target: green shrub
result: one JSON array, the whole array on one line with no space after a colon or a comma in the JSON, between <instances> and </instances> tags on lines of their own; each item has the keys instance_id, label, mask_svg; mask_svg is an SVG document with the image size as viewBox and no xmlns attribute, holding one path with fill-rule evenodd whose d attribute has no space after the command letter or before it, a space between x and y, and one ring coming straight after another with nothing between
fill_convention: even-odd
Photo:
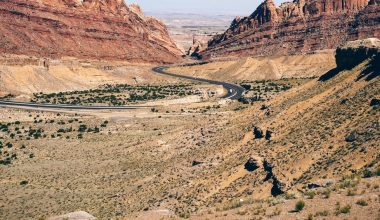
<instances>
[{"instance_id":1,"label":"green shrub","mask_svg":"<svg viewBox=\"0 0 380 220\"><path fill-rule=\"evenodd\" d=\"M363 171L363 177L365 178L369 178L373 176L372 172L371 171L366 169L366 170Z\"/></svg>"},{"instance_id":2,"label":"green shrub","mask_svg":"<svg viewBox=\"0 0 380 220\"><path fill-rule=\"evenodd\" d=\"M361 199L362 200L359 200L355 203L358 205L363 206L367 206L368 204L365 200Z\"/></svg>"},{"instance_id":3,"label":"green shrub","mask_svg":"<svg viewBox=\"0 0 380 220\"><path fill-rule=\"evenodd\" d=\"M311 190L304 193L304 195L309 199L313 199L315 197L316 193L315 191Z\"/></svg>"},{"instance_id":4,"label":"green shrub","mask_svg":"<svg viewBox=\"0 0 380 220\"><path fill-rule=\"evenodd\" d=\"M299 200L295 205L295 211L299 212L303 210L305 206L305 202L301 200Z\"/></svg>"},{"instance_id":5,"label":"green shrub","mask_svg":"<svg viewBox=\"0 0 380 220\"><path fill-rule=\"evenodd\" d=\"M321 192L321 193L324 197L324 198L328 199L326 198L330 198L331 190L329 189L327 189Z\"/></svg>"},{"instance_id":6,"label":"green shrub","mask_svg":"<svg viewBox=\"0 0 380 220\"><path fill-rule=\"evenodd\" d=\"M286 200L296 199L296 198L295 194L291 193L286 193L285 192L284 197Z\"/></svg>"},{"instance_id":7,"label":"green shrub","mask_svg":"<svg viewBox=\"0 0 380 220\"><path fill-rule=\"evenodd\" d=\"M319 216L328 216L330 214L329 211L325 210L323 211L319 211L314 215L318 217Z\"/></svg>"},{"instance_id":8,"label":"green shrub","mask_svg":"<svg viewBox=\"0 0 380 220\"><path fill-rule=\"evenodd\" d=\"M6 145L8 148L12 148L13 146L14 145L8 142Z\"/></svg>"},{"instance_id":9,"label":"green shrub","mask_svg":"<svg viewBox=\"0 0 380 220\"><path fill-rule=\"evenodd\" d=\"M190 214L188 213L180 213L179 216L181 218L185 218L186 219L190 217Z\"/></svg>"},{"instance_id":10,"label":"green shrub","mask_svg":"<svg viewBox=\"0 0 380 220\"><path fill-rule=\"evenodd\" d=\"M20 185L24 186L28 184L28 181L24 180L20 182Z\"/></svg>"},{"instance_id":11,"label":"green shrub","mask_svg":"<svg viewBox=\"0 0 380 220\"><path fill-rule=\"evenodd\" d=\"M348 196L355 196L356 194L353 190L349 189L351 190L348 190L347 195Z\"/></svg>"},{"instance_id":12,"label":"green shrub","mask_svg":"<svg viewBox=\"0 0 380 220\"><path fill-rule=\"evenodd\" d=\"M343 207L340 207L340 205L338 205L336 213L336 215L342 214L346 214L350 213L351 207L350 205L347 205Z\"/></svg>"}]
</instances>

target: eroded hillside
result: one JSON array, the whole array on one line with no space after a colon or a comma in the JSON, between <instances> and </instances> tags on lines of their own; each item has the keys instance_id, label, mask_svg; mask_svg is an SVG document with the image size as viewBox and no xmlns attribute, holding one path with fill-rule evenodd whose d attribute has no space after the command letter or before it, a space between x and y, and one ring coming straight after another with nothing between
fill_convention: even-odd
<instances>
[{"instance_id":1,"label":"eroded hillside","mask_svg":"<svg viewBox=\"0 0 380 220\"><path fill-rule=\"evenodd\" d=\"M297 0L276 6L273 0L265 0L250 16L242 18L238 17L232 21L230 28L222 34L216 36L210 41L207 49L200 54L206 59L220 57L237 57L300 54L310 53L318 50L327 49L335 49L343 43L349 41L371 37L379 37L380 33L379 14L380 9L379 2L374 0L329 0L325 1L319 0Z\"/></svg>"},{"instance_id":2,"label":"eroded hillside","mask_svg":"<svg viewBox=\"0 0 380 220\"><path fill-rule=\"evenodd\" d=\"M289 78L300 78L317 77L336 66L334 56L334 51L330 50L326 50L314 54L304 55L258 57L238 58L225 61L221 60L218 60L200 65L184 65L170 68L169 71L186 75L196 76L202 78L215 79L227 81L233 81L237 82L247 80L271 80Z\"/></svg>"},{"instance_id":3,"label":"eroded hillside","mask_svg":"<svg viewBox=\"0 0 380 220\"><path fill-rule=\"evenodd\" d=\"M267 100L245 104L212 98L190 103L163 104L153 108L118 112L67 111L63 113L26 110L1 109L1 172L3 177L0 183L0 209L0 218L18 219L22 218L33 219L62 214L78 210L84 210L101 219L120 218L128 217L133 218L160 219L166 216L200 218L274 218L283 219L306 218L310 215L322 218L356 218L374 219L378 217L379 171L379 154L380 125L379 98L380 94L378 40L373 39L363 42L357 42L341 48L337 54L337 66L316 78L304 80L289 90L276 93ZM305 200L306 206L294 211L297 200ZM351 57L362 57L353 61Z\"/></svg>"},{"instance_id":4,"label":"eroded hillside","mask_svg":"<svg viewBox=\"0 0 380 220\"><path fill-rule=\"evenodd\" d=\"M67 56L90 59L103 60L121 60L133 62L171 63L179 61L182 53L171 39L165 25L154 18L145 16L137 5L127 6L122 0L86 0L82 1L70 0L41 0L27 0L0 1L0 13L1 17L0 30L0 53L37 56L42 57L59 58Z\"/></svg>"}]
</instances>

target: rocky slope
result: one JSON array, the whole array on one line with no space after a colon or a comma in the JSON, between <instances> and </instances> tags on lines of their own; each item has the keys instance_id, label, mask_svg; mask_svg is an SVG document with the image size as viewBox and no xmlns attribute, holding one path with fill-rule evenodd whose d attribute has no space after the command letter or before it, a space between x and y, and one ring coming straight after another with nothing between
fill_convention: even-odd
<instances>
[{"instance_id":1,"label":"rocky slope","mask_svg":"<svg viewBox=\"0 0 380 220\"><path fill-rule=\"evenodd\" d=\"M166 26L156 19L144 16L139 7L135 5L128 6L121 0L34 0L30 1L24 0L16 0L8 1L0 0L0 53L30 55L32 56L58 58L65 56L90 59L123 60L138 62L157 62L172 63L178 61L181 53L169 36Z\"/></svg>"},{"instance_id":2,"label":"rocky slope","mask_svg":"<svg viewBox=\"0 0 380 220\"><path fill-rule=\"evenodd\" d=\"M266 0L248 17L235 19L228 30L223 34L215 36L209 43L208 48L203 54L205 58L228 56L281 55L307 53L324 49L334 49L341 44L347 41L380 36L380 6L377 0L334 0L298 0L281 4L282 5L277 8L273 0Z\"/></svg>"}]
</instances>

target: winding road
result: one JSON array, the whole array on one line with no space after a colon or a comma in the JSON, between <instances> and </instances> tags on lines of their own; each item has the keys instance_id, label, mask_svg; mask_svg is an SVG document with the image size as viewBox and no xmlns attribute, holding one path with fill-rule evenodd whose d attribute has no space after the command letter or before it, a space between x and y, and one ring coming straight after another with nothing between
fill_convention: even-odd
<instances>
[{"instance_id":1,"label":"winding road","mask_svg":"<svg viewBox=\"0 0 380 220\"><path fill-rule=\"evenodd\" d=\"M230 83L212 80L200 78L190 76L175 74L164 71L169 67L163 66L160 67L156 67L152 69L153 71L162 75L170 76L174 77L187 79L195 81L203 82L215 85L221 85L227 90L227 94L226 95L221 98L224 98L233 100L237 100L242 97L243 94L246 90L242 87L238 85Z\"/></svg>"},{"instance_id":2,"label":"winding road","mask_svg":"<svg viewBox=\"0 0 380 220\"><path fill-rule=\"evenodd\" d=\"M28 102L20 102L5 100L0 100L0 107L6 107L21 108L23 107L35 109L55 109L78 110L123 110L138 109L151 108L155 106L91 106L75 105L53 104L34 103ZM220 85L224 87L227 91L226 95L221 98L224 98L233 100L237 100L242 96L245 91L245 89L241 86L229 83L218 81L206 79L198 78L195 77L169 73L164 70L169 67L163 66L159 66L161 67L156 67L152 69L155 72L162 75L170 76L174 77L187 79L200 82L203 82L215 85Z\"/></svg>"}]
</instances>

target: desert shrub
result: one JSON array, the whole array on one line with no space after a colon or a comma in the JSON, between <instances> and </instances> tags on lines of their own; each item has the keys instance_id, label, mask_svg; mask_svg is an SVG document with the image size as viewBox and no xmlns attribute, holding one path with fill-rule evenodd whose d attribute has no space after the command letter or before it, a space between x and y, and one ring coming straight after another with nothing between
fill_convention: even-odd
<instances>
[{"instance_id":1,"label":"desert shrub","mask_svg":"<svg viewBox=\"0 0 380 220\"><path fill-rule=\"evenodd\" d=\"M376 176L380 176L380 167L378 168L377 168L375 172L376 174Z\"/></svg>"},{"instance_id":2,"label":"desert shrub","mask_svg":"<svg viewBox=\"0 0 380 220\"><path fill-rule=\"evenodd\" d=\"M340 205L338 205L336 211L336 215L342 214L346 214L350 213L351 207L350 205L347 205L343 207L340 207Z\"/></svg>"},{"instance_id":3,"label":"desert shrub","mask_svg":"<svg viewBox=\"0 0 380 220\"><path fill-rule=\"evenodd\" d=\"M340 209L340 213L346 214L350 212L351 208L351 206L349 205L347 205L345 206Z\"/></svg>"},{"instance_id":4,"label":"desert shrub","mask_svg":"<svg viewBox=\"0 0 380 220\"><path fill-rule=\"evenodd\" d=\"M295 194L291 193L286 193L285 192L284 197L286 200L296 199L296 198Z\"/></svg>"},{"instance_id":5,"label":"desert shrub","mask_svg":"<svg viewBox=\"0 0 380 220\"><path fill-rule=\"evenodd\" d=\"M369 178L373 176L372 172L370 170L366 169L363 171L363 178Z\"/></svg>"},{"instance_id":6,"label":"desert shrub","mask_svg":"<svg viewBox=\"0 0 380 220\"><path fill-rule=\"evenodd\" d=\"M188 213L182 212L184 213L180 213L179 216L181 218L185 218L186 219L190 217L190 214Z\"/></svg>"},{"instance_id":7,"label":"desert shrub","mask_svg":"<svg viewBox=\"0 0 380 220\"><path fill-rule=\"evenodd\" d=\"M361 199L357 201L356 204L362 206L367 206L368 204L365 200Z\"/></svg>"},{"instance_id":8,"label":"desert shrub","mask_svg":"<svg viewBox=\"0 0 380 220\"><path fill-rule=\"evenodd\" d=\"M304 195L309 199L313 199L315 197L316 193L314 190L311 190L304 193Z\"/></svg>"},{"instance_id":9,"label":"desert shrub","mask_svg":"<svg viewBox=\"0 0 380 220\"><path fill-rule=\"evenodd\" d=\"M28 181L24 180L20 182L20 185L24 186L28 184Z\"/></svg>"},{"instance_id":10,"label":"desert shrub","mask_svg":"<svg viewBox=\"0 0 380 220\"><path fill-rule=\"evenodd\" d=\"M315 215L316 217L320 216L324 216L324 217L329 215L330 214L329 211L325 210L323 211L318 211Z\"/></svg>"},{"instance_id":11,"label":"desert shrub","mask_svg":"<svg viewBox=\"0 0 380 220\"><path fill-rule=\"evenodd\" d=\"M78 132L85 132L87 130L87 126L83 124L82 123L79 127Z\"/></svg>"},{"instance_id":12,"label":"desert shrub","mask_svg":"<svg viewBox=\"0 0 380 220\"><path fill-rule=\"evenodd\" d=\"M226 210L235 209L247 204L251 204L255 201L250 198L246 198L248 199L239 199L233 200L226 204L223 208L224 212Z\"/></svg>"},{"instance_id":13,"label":"desert shrub","mask_svg":"<svg viewBox=\"0 0 380 220\"><path fill-rule=\"evenodd\" d=\"M328 199L326 198L330 198L331 192L331 190L330 189L326 189L327 190L323 190L321 193L322 196L323 194L324 198Z\"/></svg>"},{"instance_id":14,"label":"desert shrub","mask_svg":"<svg viewBox=\"0 0 380 220\"><path fill-rule=\"evenodd\" d=\"M313 215L311 214L309 214L307 220L313 220Z\"/></svg>"},{"instance_id":15,"label":"desert shrub","mask_svg":"<svg viewBox=\"0 0 380 220\"><path fill-rule=\"evenodd\" d=\"M277 208L276 208L272 214L271 213L270 217L276 216L279 216L281 214L281 210Z\"/></svg>"},{"instance_id":16,"label":"desert shrub","mask_svg":"<svg viewBox=\"0 0 380 220\"><path fill-rule=\"evenodd\" d=\"M355 196L356 194L353 190L349 189L351 190L348 190L347 195L348 196Z\"/></svg>"},{"instance_id":17,"label":"desert shrub","mask_svg":"<svg viewBox=\"0 0 380 220\"><path fill-rule=\"evenodd\" d=\"M354 187L355 187L360 183L361 179L361 177L359 175L353 174L348 176L343 177L343 178L340 185L338 186L343 189L345 188Z\"/></svg>"},{"instance_id":18,"label":"desert shrub","mask_svg":"<svg viewBox=\"0 0 380 220\"><path fill-rule=\"evenodd\" d=\"M295 211L298 212L302 211L303 210L305 206L305 202L301 200L299 200L295 205Z\"/></svg>"}]
</instances>

